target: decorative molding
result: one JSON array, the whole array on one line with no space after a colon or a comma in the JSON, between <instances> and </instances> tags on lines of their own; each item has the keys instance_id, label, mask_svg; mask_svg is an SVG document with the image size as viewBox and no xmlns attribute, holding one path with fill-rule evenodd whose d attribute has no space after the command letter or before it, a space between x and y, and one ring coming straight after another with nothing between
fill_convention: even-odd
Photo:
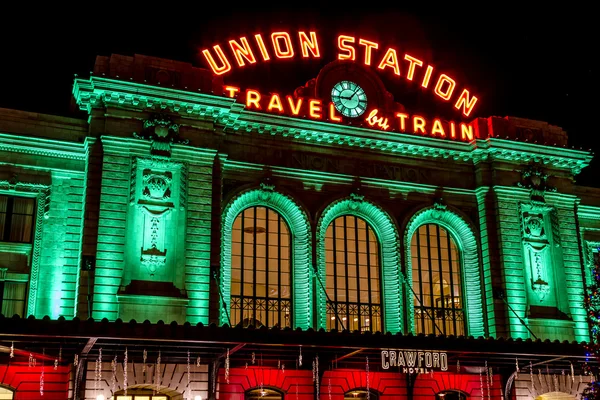
<instances>
[{"instance_id":1,"label":"decorative molding","mask_svg":"<svg viewBox=\"0 0 600 400\"><path fill-rule=\"evenodd\" d=\"M185 117L195 117L222 126L227 133L240 134L253 132L327 146L345 146L369 149L385 153L436 159L448 159L460 162L476 164L488 160L496 160L520 163L532 162L570 170L574 176L591 162L592 154L588 152L495 138L478 139L468 143L409 134L397 133L322 122L245 110L243 105L229 98L97 77L75 80L73 93L80 108L90 113L93 108L111 106L172 113Z\"/></svg>"},{"instance_id":2,"label":"decorative molding","mask_svg":"<svg viewBox=\"0 0 600 400\"><path fill-rule=\"evenodd\" d=\"M135 132L133 134L134 137L141 140L146 140L151 142L151 154L158 156L171 157L171 146L174 144L188 144L190 140L182 139L178 136L179 130L179 124L174 123L168 115L162 114L153 114L150 118L144 121L143 126L143 131L139 134Z\"/></svg>"},{"instance_id":3,"label":"decorative molding","mask_svg":"<svg viewBox=\"0 0 600 400\"><path fill-rule=\"evenodd\" d=\"M41 245L43 233L43 220L49 218L51 195L51 186L38 183L20 182L16 174L9 180L0 180L0 190L8 191L9 193L22 194L34 194L36 198L36 215L33 248L29 254L31 255L31 277L29 287L29 291L27 309L27 315L35 315L38 286L39 272L41 257Z\"/></svg>"},{"instance_id":4,"label":"decorative molding","mask_svg":"<svg viewBox=\"0 0 600 400\"><path fill-rule=\"evenodd\" d=\"M517 183L517 186L521 188L529 189L532 201L544 202L544 196L546 192L555 192L556 188L547 184L547 180L550 176L539 165L531 164L524 169L519 171L521 174L521 181Z\"/></svg>"},{"instance_id":5,"label":"decorative molding","mask_svg":"<svg viewBox=\"0 0 600 400\"><path fill-rule=\"evenodd\" d=\"M292 256L293 262L293 300L292 304L293 320L293 326L305 329L312 328L313 310L311 274L311 231L309 219L300 206L290 197L275 191L271 188L261 185L261 189L254 189L241 193L232 199L223 211L222 217L220 285L224 306L220 308L220 324L228 323L227 316L230 312L231 254L232 227L235 220L242 211L248 208L258 206L268 207L279 213L286 222L290 230L293 250Z\"/></svg>"},{"instance_id":6,"label":"decorative molding","mask_svg":"<svg viewBox=\"0 0 600 400\"><path fill-rule=\"evenodd\" d=\"M468 331L468 335L476 337L485 336L484 307L481 280L481 272L478 248L477 237L468 222L464 220L461 216L447 208L434 205L423 209L414 214L407 225L404 238L406 268L408 283L412 285L412 258L410 253L412 237L420 226L427 224L436 224L447 230L454 240L459 249L462 262L461 269L464 285L463 293L466 306L464 308ZM414 303L407 292L407 312L410 332L415 332L414 309Z\"/></svg>"},{"instance_id":7,"label":"decorative molding","mask_svg":"<svg viewBox=\"0 0 600 400\"><path fill-rule=\"evenodd\" d=\"M81 143L66 142L54 139L53 140L29 137L0 133L0 151L13 152L53 158L69 159L81 161L86 161L87 157L87 143Z\"/></svg>"},{"instance_id":8,"label":"decorative molding","mask_svg":"<svg viewBox=\"0 0 600 400\"><path fill-rule=\"evenodd\" d=\"M366 221L373 229L377 237L381 250L380 254L382 277L382 304L384 319L384 331L395 333L402 332L403 310L402 292L400 281L402 274L400 267L399 235L396 226L386 211L356 194L355 195L336 201L328 206L323 212L316 229L317 247L317 270L322 282L326 282L326 270L325 237L327 229L332 222L337 218L344 215L353 215ZM318 328L326 329L327 324L326 317L326 297L322 290L318 290L317 301L317 320Z\"/></svg>"}]
</instances>

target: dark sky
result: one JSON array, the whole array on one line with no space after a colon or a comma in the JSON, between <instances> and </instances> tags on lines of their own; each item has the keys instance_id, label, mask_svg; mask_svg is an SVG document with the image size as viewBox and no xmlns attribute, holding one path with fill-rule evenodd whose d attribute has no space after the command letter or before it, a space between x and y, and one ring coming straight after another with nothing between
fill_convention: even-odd
<instances>
[{"instance_id":1,"label":"dark sky","mask_svg":"<svg viewBox=\"0 0 600 400\"><path fill-rule=\"evenodd\" d=\"M64 115L73 115L70 103L73 74L88 77L97 55L123 54L130 55L136 53L190 62L197 66L206 66L198 56L200 49L244 35L284 29L294 32L300 29L316 29L325 47L333 43L337 34L344 33L376 39L384 46L395 46L401 55L406 52L423 57L478 94L481 102L475 116L514 116L545 121L563 127L569 134L570 145L599 152L600 141L596 139L600 87L595 59L600 48L596 17L591 9L571 7L563 3L557 10L526 10L485 4L490 9L440 10L426 3L427 11L378 8L378 3L363 2L363 7L347 2L336 8L281 10L234 7L233 2L223 2L224 8L215 12L219 2L200 1L192 5L180 2L162 2L158 7L147 2L137 10L125 9L121 3L94 3L93 9L80 6L62 10L52 7L32 10L33 6L21 10L3 11L0 30L2 50L0 62L0 107ZM268 90L276 88L283 93L303 84L317 73L324 63L336 59L333 49L323 55L323 63L284 65L280 63L256 64L255 69L231 74L229 81ZM596 160L576 178L580 184L600 187L600 162ZM394 87L394 96L403 97L396 91L404 88Z\"/></svg>"}]
</instances>

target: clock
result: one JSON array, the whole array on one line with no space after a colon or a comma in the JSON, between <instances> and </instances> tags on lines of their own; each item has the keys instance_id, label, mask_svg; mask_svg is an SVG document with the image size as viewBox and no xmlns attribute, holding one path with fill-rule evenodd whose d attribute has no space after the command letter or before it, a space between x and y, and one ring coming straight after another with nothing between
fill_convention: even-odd
<instances>
[{"instance_id":1,"label":"clock","mask_svg":"<svg viewBox=\"0 0 600 400\"><path fill-rule=\"evenodd\" d=\"M361 116L366 111L367 103L367 97L364 90L354 82L346 80L339 82L333 86L331 93L331 97L335 107L341 114L347 117L354 118Z\"/></svg>"}]
</instances>

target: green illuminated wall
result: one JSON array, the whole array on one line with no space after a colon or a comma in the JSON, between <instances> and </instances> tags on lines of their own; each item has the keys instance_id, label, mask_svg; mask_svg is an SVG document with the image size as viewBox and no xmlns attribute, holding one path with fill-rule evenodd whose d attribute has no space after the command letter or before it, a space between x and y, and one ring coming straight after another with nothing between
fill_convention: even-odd
<instances>
[{"instance_id":1,"label":"green illuminated wall","mask_svg":"<svg viewBox=\"0 0 600 400\"><path fill-rule=\"evenodd\" d=\"M559 194L546 194L545 201L535 201L531 199L529 190L503 187L494 187L498 202L498 222L501 242L500 246L506 289L506 300L515 312L508 312L511 337L531 337L530 333L517 317L523 319L536 336L542 338L554 338L583 341L589 339L583 304L584 291L577 228L576 230L574 196ZM553 312L553 315L540 316L545 312Z\"/></svg>"},{"instance_id":2,"label":"green illuminated wall","mask_svg":"<svg viewBox=\"0 0 600 400\"><path fill-rule=\"evenodd\" d=\"M330 204L323 212L317 226L317 264L321 282L325 285L326 279L325 237L328 226L337 218L343 215L353 215L364 220L373 228L380 245L382 294L384 321L384 332L400 333L403 329L402 323L404 312L402 293L399 248L399 237L395 224L387 213L378 206L366 200L362 196L353 195L349 198L341 199ZM318 328L326 328L326 296L323 290L317 290Z\"/></svg>"},{"instance_id":3,"label":"green illuminated wall","mask_svg":"<svg viewBox=\"0 0 600 400\"><path fill-rule=\"evenodd\" d=\"M33 315L40 318L46 315L56 319L60 316L71 317L76 316L77 296L82 239L87 153L87 142L75 143L38 138L34 136L0 135L0 193L10 195L36 198L35 229L33 233L34 239L32 245L2 243L1 251L26 254L30 265L29 274L28 303L25 309L25 315ZM65 124L80 122L64 118L61 122ZM35 125L43 121L34 120ZM44 121L48 124L57 121Z\"/></svg>"},{"instance_id":4,"label":"green illuminated wall","mask_svg":"<svg viewBox=\"0 0 600 400\"><path fill-rule=\"evenodd\" d=\"M222 225L221 275L220 283L225 305L220 308L220 324L228 323L227 314L230 310L231 260L231 237L233 224L237 216L246 208L260 206L271 208L280 214L287 224L293 239L292 259L293 301L292 305L294 326L306 329L312 326L312 283L310 278L312 249L310 225L306 214L293 199L275 191L273 186L261 185L261 188L244 192L235 197L224 210Z\"/></svg>"}]
</instances>

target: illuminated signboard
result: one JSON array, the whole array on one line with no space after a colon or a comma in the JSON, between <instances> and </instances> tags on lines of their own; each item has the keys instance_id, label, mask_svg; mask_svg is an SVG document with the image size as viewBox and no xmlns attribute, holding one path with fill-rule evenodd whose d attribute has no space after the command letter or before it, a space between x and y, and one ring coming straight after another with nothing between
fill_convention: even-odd
<instances>
[{"instance_id":1,"label":"illuminated signboard","mask_svg":"<svg viewBox=\"0 0 600 400\"><path fill-rule=\"evenodd\" d=\"M382 369L387 370L393 367L397 367L401 369L402 373L428 373L433 370L448 371L448 360L447 353L443 352L419 350L381 350L381 365Z\"/></svg>"},{"instance_id":2,"label":"illuminated signboard","mask_svg":"<svg viewBox=\"0 0 600 400\"><path fill-rule=\"evenodd\" d=\"M364 89L353 80L339 80L330 89L329 99L284 95L277 93L266 94L254 89L224 86L223 94L236 99L244 104L248 110L260 111L292 116L297 116L334 123L347 123L355 119L361 126L393 132L407 133L465 141L472 141L476 135L472 125L464 122L443 121L437 118L429 120L420 115L394 110L377 108L377 103L373 106ZM440 99L449 103L465 117L470 116L479 99L457 83L455 79L410 54L400 54L394 47L380 48L379 43L362 38L348 35L338 35L337 40L337 62L354 62L367 68L388 72L393 76L418 83L422 88L431 90ZM313 31L292 33L280 31L268 35L256 34L252 36L229 40L227 44L217 44L201 51L208 65L216 75L222 75L232 71L234 67L240 68L260 62L268 62L273 59L318 59L322 57L318 33Z\"/></svg>"}]
</instances>

